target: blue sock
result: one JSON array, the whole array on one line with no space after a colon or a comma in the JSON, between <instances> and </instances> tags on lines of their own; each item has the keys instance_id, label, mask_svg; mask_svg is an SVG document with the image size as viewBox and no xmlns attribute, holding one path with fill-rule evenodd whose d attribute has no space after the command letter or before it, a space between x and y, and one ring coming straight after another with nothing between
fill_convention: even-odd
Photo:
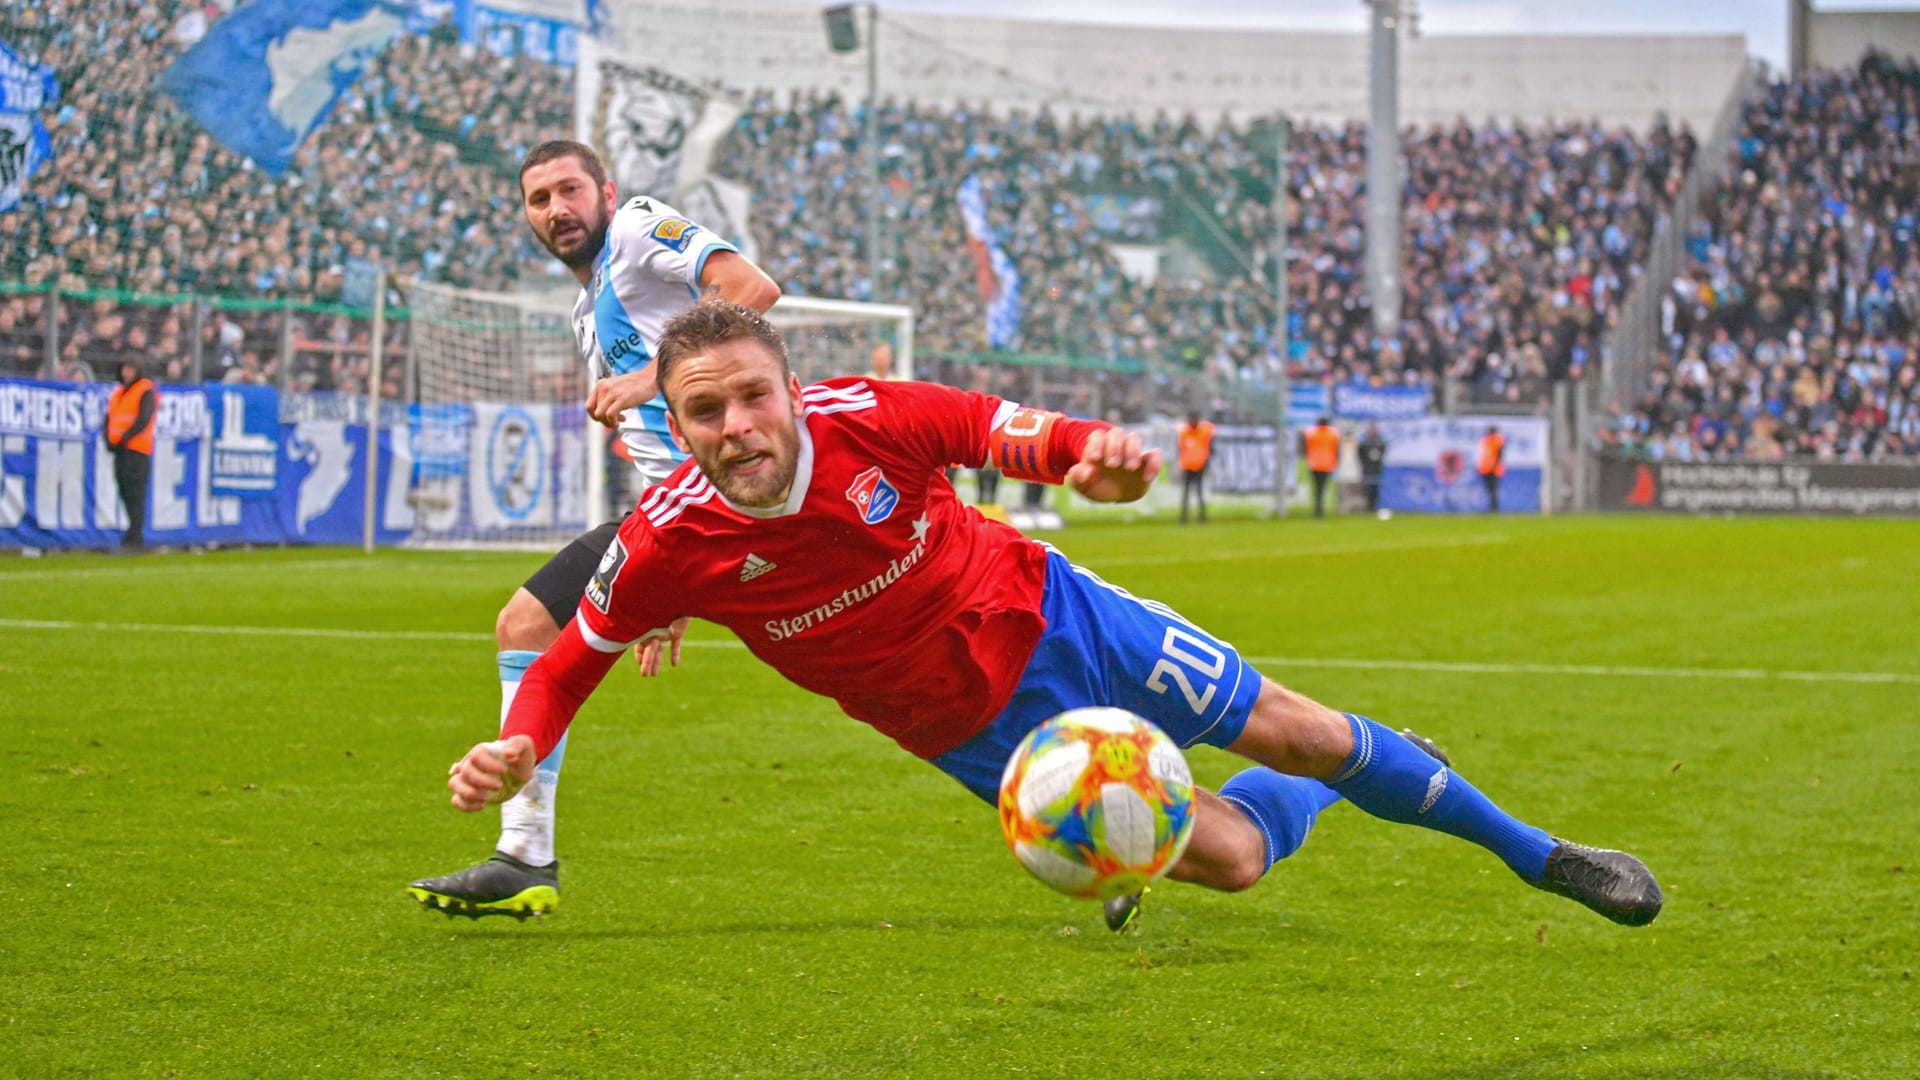
<instances>
[{"instance_id":1,"label":"blue sock","mask_svg":"<svg viewBox=\"0 0 1920 1080\"><path fill-rule=\"evenodd\" d=\"M1392 821L1430 828L1468 840L1492 851L1527 882L1539 882L1554 841L1546 832L1509 816L1466 781L1400 735L1364 717L1344 713L1352 726L1354 749L1326 785L1368 813Z\"/></svg>"},{"instance_id":2,"label":"blue sock","mask_svg":"<svg viewBox=\"0 0 1920 1080\"><path fill-rule=\"evenodd\" d=\"M1270 870L1273 864L1297 851L1306 839L1319 813L1342 797L1319 781L1279 773L1261 765L1237 773L1218 790L1220 797L1245 812L1260 829L1265 840L1265 869Z\"/></svg>"},{"instance_id":3,"label":"blue sock","mask_svg":"<svg viewBox=\"0 0 1920 1080\"><path fill-rule=\"evenodd\" d=\"M501 650L496 657L499 675L502 685L502 705L501 720L503 725L519 684L528 668L541 654L535 650ZM536 774L552 782L556 782L564 757L566 737L565 733L550 754L536 765Z\"/></svg>"}]
</instances>

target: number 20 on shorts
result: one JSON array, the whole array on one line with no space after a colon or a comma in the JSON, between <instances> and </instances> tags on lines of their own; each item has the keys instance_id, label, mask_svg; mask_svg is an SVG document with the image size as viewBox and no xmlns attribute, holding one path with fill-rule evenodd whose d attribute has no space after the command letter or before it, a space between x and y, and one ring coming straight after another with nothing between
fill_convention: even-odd
<instances>
[{"instance_id":1,"label":"number 20 on shorts","mask_svg":"<svg viewBox=\"0 0 1920 1080\"><path fill-rule=\"evenodd\" d=\"M1226 656L1213 644L1176 626L1168 626L1162 644L1163 657L1157 661L1145 684L1148 688L1164 696L1168 691L1167 679L1175 684L1196 716L1204 715L1218 689L1217 681L1227 669ZM1204 689L1197 691L1196 682Z\"/></svg>"}]
</instances>

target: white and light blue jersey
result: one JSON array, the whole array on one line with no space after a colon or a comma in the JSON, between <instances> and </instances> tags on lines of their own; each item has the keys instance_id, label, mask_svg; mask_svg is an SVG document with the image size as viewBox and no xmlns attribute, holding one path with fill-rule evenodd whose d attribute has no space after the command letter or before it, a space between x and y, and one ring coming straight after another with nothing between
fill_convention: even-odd
<instances>
[{"instance_id":1,"label":"white and light blue jersey","mask_svg":"<svg viewBox=\"0 0 1920 1080\"><path fill-rule=\"evenodd\" d=\"M738 251L731 243L681 216L671 207L648 196L631 198L613 214L603 250L573 310L573 328L593 381L639 370L651 363L664 324L700 298L700 275L712 253ZM659 396L625 413L618 428L647 484L661 481L684 458L668 434L665 397Z\"/></svg>"}]
</instances>

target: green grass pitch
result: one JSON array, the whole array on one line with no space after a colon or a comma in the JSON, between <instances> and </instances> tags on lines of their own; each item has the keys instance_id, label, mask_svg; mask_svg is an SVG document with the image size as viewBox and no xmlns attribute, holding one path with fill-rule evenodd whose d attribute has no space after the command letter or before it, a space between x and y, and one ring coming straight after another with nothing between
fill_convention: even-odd
<instances>
[{"instance_id":1,"label":"green grass pitch","mask_svg":"<svg viewBox=\"0 0 1920 1080\"><path fill-rule=\"evenodd\" d=\"M1239 896L1162 884L1135 935L1110 936L1095 905L1061 899L1027 877L1005 850L989 808L823 701L784 684L714 627L697 627L683 667L649 683L624 662L578 720L558 803L564 903L546 922L448 920L403 898L406 880L463 866L489 851L498 816L454 813L442 788L447 762L496 730L491 617L540 555L306 551L0 560L0 823L0 1076L1259 1077L1890 1077L1920 1076L1920 720L1920 528L1907 523L1660 519L1401 519L1077 526L1056 540L1074 558L1226 636L1268 673L1334 705L1435 736L1464 773L1515 813L1565 836L1639 852L1664 880L1669 906L1654 927L1630 931L1519 883L1491 856L1459 841L1334 807L1299 854ZM1204 747L1190 756L1204 784L1224 781L1235 759Z\"/></svg>"}]
</instances>

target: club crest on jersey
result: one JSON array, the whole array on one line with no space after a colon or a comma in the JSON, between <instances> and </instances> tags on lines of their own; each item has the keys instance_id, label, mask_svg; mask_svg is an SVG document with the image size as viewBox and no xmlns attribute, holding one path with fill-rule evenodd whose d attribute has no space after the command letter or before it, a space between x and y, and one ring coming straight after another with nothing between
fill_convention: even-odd
<instances>
[{"instance_id":1,"label":"club crest on jersey","mask_svg":"<svg viewBox=\"0 0 1920 1080\"><path fill-rule=\"evenodd\" d=\"M677 252L684 253L695 234L699 232L699 227L684 219L678 218L666 218L657 223L651 233L655 240Z\"/></svg>"},{"instance_id":2,"label":"club crest on jersey","mask_svg":"<svg viewBox=\"0 0 1920 1080\"><path fill-rule=\"evenodd\" d=\"M602 615L609 612L612 586L628 556L628 552L620 538L616 537L606 550L595 572L585 590L585 597Z\"/></svg>"},{"instance_id":3,"label":"club crest on jersey","mask_svg":"<svg viewBox=\"0 0 1920 1080\"><path fill-rule=\"evenodd\" d=\"M870 525L876 525L888 518L899 502L899 491L887 480L879 467L875 465L860 473L846 491L846 496L859 509L863 521Z\"/></svg>"}]
</instances>

